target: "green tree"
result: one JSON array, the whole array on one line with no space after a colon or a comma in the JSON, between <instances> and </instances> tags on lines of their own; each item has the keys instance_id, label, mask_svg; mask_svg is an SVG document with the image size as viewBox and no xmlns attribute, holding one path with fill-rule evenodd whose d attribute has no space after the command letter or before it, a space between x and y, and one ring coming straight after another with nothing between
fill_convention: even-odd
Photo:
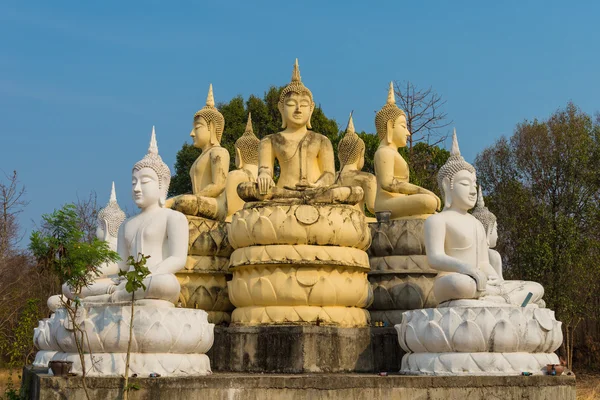
<instances>
[{"instance_id":1,"label":"green tree","mask_svg":"<svg viewBox=\"0 0 600 400\"><path fill-rule=\"evenodd\" d=\"M503 257L506 278L538 281L545 287L545 300L549 308L554 309L563 324L567 362L571 366L576 328L583 319L594 317L597 312L598 290L600 286L600 267L596 260L600 254L600 180L597 172L600 167L600 125L570 102L564 109L559 109L545 121L525 121L517 125L514 134L508 139L504 137L478 155L475 162L479 182L488 195L486 201L490 210L497 215L499 236L498 250Z\"/></svg>"}]
</instances>

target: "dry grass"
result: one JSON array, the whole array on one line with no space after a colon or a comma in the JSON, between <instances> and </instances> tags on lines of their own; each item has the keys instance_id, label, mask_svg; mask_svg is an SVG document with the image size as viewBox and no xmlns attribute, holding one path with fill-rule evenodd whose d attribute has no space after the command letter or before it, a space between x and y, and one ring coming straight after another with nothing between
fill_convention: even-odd
<instances>
[{"instance_id":1,"label":"dry grass","mask_svg":"<svg viewBox=\"0 0 600 400\"><path fill-rule=\"evenodd\" d=\"M576 385L577 389L577 400L589 400L600 399L600 374L580 373L576 374L577 381Z\"/></svg>"},{"instance_id":2,"label":"dry grass","mask_svg":"<svg viewBox=\"0 0 600 400\"><path fill-rule=\"evenodd\" d=\"M0 399L3 399L5 391L10 379L13 387L19 388L21 383L20 380L21 376L21 372L19 369L18 371L14 370L12 372L8 369L1 368L0 371Z\"/></svg>"}]
</instances>

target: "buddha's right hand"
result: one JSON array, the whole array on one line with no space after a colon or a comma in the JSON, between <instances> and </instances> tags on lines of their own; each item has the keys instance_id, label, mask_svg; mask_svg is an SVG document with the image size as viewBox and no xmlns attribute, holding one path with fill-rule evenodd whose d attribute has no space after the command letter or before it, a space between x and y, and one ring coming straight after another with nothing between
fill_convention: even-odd
<instances>
[{"instance_id":1,"label":"buddha's right hand","mask_svg":"<svg viewBox=\"0 0 600 400\"><path fill-rule=\"evenodd\" d=\"M486 274L482 271L476 268L469 268L463 271L464 274L469 276L475 280L476 284L477 291L482 292L486 290L487 282L488 278Z\"/></svg>"},{"instance_id":2,"label":"buddha's right hand","mask_svg":"<svg viewBox=\"0 0 600 400\"><path fill-rule=\"evenodd\" d=\"M257 179L258 188L259 190L259 194L264 195L268 193L270 188L274 186L275 186L275 184L271 176L267 175L260 175Z\"/></svg>"}]
</instances>

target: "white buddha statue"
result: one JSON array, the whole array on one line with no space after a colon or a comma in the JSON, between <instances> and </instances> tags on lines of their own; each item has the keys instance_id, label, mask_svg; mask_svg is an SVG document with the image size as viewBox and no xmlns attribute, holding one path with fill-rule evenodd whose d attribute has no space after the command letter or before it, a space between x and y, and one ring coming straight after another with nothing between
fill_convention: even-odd
<instances>
[{"instance_id":1,"label":"white buddha statue","mask_svg":"<svg viewBox=\"0 0 600 400\"><path fill-rule=\"evenodd\" d=\"M521 305L523 300L522 295L524 286L527 286L527 290L532 292L531 303L536 304L541 307L545 307L545 303L542 299L544 292L544 288L539 284L534 282L518 281L505 281L503 277L502 259L500 254L494 249L497 244L498 234L497 230L498 226L496 216L486 208L483 197L481 185L478 188L478 198L476 206L472 211L472 215L480 221L485 229L488 248L489 261L502 285L502 289L501 296L507 298L510 304Z\"/></svg>"},{"instance_id":2,"label":"white buddha statue","mask_svg":"<svg viewBox=\"0 0 600 400\"><path fill-rule=\"evenodd\" d=\"M376 178L373 174L362 171L365 160L365 145L363 140L356 134L351 113L347 126L346 133L338 145L338 156L340 163L340 170L336 177L336 183L345 186L358 186L362 188L364 192L364 198L355 206L364 213L365 206L370 213L375 213L374 207L377 190L377 183Z\"/></svg>"},{"instance_id":3,"label":"white buddha statue","mask_svg":"<svg viewBox=\"0 0 600 400\"><path fill-rule=\"evenodd\" d=\"M110 198L108 204L98 212L96 235L98 239L103 240L107 242L111 250L117 251L117 244L118 232L121 225L126 218L125 214L120 208L117 202L114 181L113 183ZM117 275L119 268L118 263L105 263L99 268L100 274L91 285L83 288L80 293L73 293L71 289L67 284L63 284L62 289L63 295L71 300L77 297L84 299L90 296L108 294L118 279Z\"/></svg>"},{"instance_id":4,"label":"white buddha statue","mask_svg":"<svg viewBox=\"0 0 600 400\"><path fill-rule=\"evenodd\" d=\"M521 282L517 284L502 280L490 263L486 231L481 223L468 212L477 202L476 172L473 166L465 161L460 152L455 131L454 130L451 156L438 172L438 183L444 197L444 207L443 211L428 218L425 223L425 244L428 262L430 266L440 271L434 285L434 294L441 306L450 305L449 301L474 299L483 300L487 303L510 304L520 306L531 291L533 295L532 302L537 303L544 291L539 284L531 282Z\"/></svg>"},{"instance_id":5,"label":"white buddha statue","mask_svg":"<svg viewBox=\"0 0 600 400\"><path fill-rule=\"evenodd\" d=\"M188 244L188 222L182 213L164 207L171 176L169 168L159 156L155 133L153 128L150 146L145 157L134 165L132 173L132 192L134 201L141 210L139 214L127 220L119 230L118 251L121 258L119 268L125 272L129 267L125 261L131 256L138 260L140 253L149 257L146 265L151 272L144 280L146 288L135 291L135 299L149 299L164 300L174 303L179 299L180 285L174 274L185 267ZM86 302L119 302L131 300L131 294L125 290L126 281L122 279L118 285L112 285L108 294L86 298Z\"/></svg>"}]
</instances>

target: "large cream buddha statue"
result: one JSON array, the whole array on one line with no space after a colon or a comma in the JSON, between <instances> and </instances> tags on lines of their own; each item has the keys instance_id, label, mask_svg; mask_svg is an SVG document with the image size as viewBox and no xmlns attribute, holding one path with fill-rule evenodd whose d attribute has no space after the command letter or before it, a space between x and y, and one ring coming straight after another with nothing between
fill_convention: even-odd
<instances>
[{"instance_id":1,"label":"large cream buddha statue","mask_svg":"<svg viewBox=\"0 0 600 400\"><path fill-rule=\"evenodd\" d=\"M375 121L377 133L380 140L380 145L374 156L375 174L377 178L378 187L375 202L375 211L390 211L392 219L422 215L426 217L440 208L441 204L440 199L432 192L419 186L409 183L409 166L398 152L398 148L407 146L407 137L411 135L407 128L406 114L396 106L393 86L390 82L387 104L376 114Z\"/></svg>"},{"instance_id":2,"label":"large cream buddha statue","mask_svg":"<svg viewBox=\"0 0 600 400\"><path fill-rule=\"evenodd\" d=\"M374 213L375 211L374 206L377 189L377 181L374 175L367 172L361 171L364 165L365 147L364 141L356 134L351 113L347 126L346 133L338 145L338 156L340 163L340 170L336 177L336 183L345 186L358 186L362 188L364 192L364 198L355 206L364 213L365 205L369 212Z\"/></svg>"},{"instance_id":3,"label":"large cream buddha statue","mask_svg":"<svg viewBox=\"0 0 600 400\"><path fill-rule=\"evenodd\" d=\"M434 293L437 300L441 303L453 300L480 299L488 302L510 304L520 306L531 291L532 295L531 303L537 303L543 295L543 288L538 283L519 281L503 281L490 262L488 247L488 234L480 221L468 212L477 202L476 175L475 168L461 157L455 132L454 132L451 156L438 172L438 183L444 196L444 209L441 213L431 216L425 223L425 245L429 264L440 272L434 284Z\"/></svg>"},{"instance_id":4,"label":"large cream buddha statue","mask_svg":"<svg viewBox=\"0 0 600 400\"><path fill-rule=\"evenodd\" d=\"M256 182L258 171L259 147L260 141L254 133L252 125L251 114L249 113L246 129L242 136L236 140L234 147L235 151L235 164L237 169L229 172L227 178L226 185L227 209L228 207L227 220L230 221L233 214L243 208L245 201L239 197L237 190L238 185L243 182Z\"/></svg>"},{"instance_id":5,"label":"large cream buddha statue","mask_svg":"<svg viewBox=\"0 0 600 400\"><path fill-rule=\"evenodd\" d=\"M159 154L154 129L153 128L150 146L145 157L134 165L132 173L132 191L134 202L142 210L139 214L127 220L119 230L118 251L121 258L119 269L126 270L130 267L125 263L130 255L137 259L140 253L149 256L146 266L152 271L144 281L146 288L138 290L135 294L135 299L151 299L164 300L174 303L179 299L180 285L174 274L186 265L188 238L188 224L184 215L164 207L171 176L169 168L162 160ZM87 297L85 302L118 302L131 300L131 294L125 290L126 281L122 280L118 285L113 284L108 290L108 294Z\"/></svg>"},{"instance_id":6,"label":"large cream buddha statue","mask_svg":"<svg viewBox=\"0 0 600 400\"><path fill-rule=\"evenodd\" d=\"M113 182L109 201L107 205L98 212L96 235L98 239L103 240L107 242L111 250L117 251L117 244L118 232L121 225L126 218L125 214L120 208L117 202L114 182ZM106 263L99 268L100 273L91 285L83 288L80 293L73 293L71 289L67 284L63 284L62 288L63 296L73 300L76 296L82 299L85 299L90 296L108 294L113 287L118 279L117 275L119 268L118 263ZM55 296L49 298L49 303L54 300Z\"/></svg>"},{"instance_id":7,"label":"large cream buddha statue","mask_svg":"<svg viewBox=\"0 0 600 400\"><path fill-rule=\"evenodd\" d=\"M198 216L215 220L224 220L227 214L227 209L225 188L229 167L230 156L228 151L219 145L224 129L224 116L216 109L211 84L209 90L205 107L200 110L194 115L193 128L190 135L193 139L195 147L203 151L191 167L190 172L193 193L180 195L167 200L166 207L179 211L187 215Z\"/></svg>"},{"instance_id":8,"label":"large cream buddha statue","mask_svg":"<svg viewBox=\"0 0 600 400\"><path fill-rule=\"evenodd\" d=\"M247 201L258 200L269 200L302 199L307 202L320 203L357 203L363 197L362 188L333 186L335 177L335 167L333 147L329 139L321 134L311 131L311 118L315 105L311 91L302 83L297 59L296 58L291 81L281 92L278 104L278 108L281 115L283 131L264 137L261 141L257 183L243 183L238 186L238 192L241 198ZM280 174L276 185L274 181L274 168L276 159L279 163Z\"/></svg>"}]
</instances>

